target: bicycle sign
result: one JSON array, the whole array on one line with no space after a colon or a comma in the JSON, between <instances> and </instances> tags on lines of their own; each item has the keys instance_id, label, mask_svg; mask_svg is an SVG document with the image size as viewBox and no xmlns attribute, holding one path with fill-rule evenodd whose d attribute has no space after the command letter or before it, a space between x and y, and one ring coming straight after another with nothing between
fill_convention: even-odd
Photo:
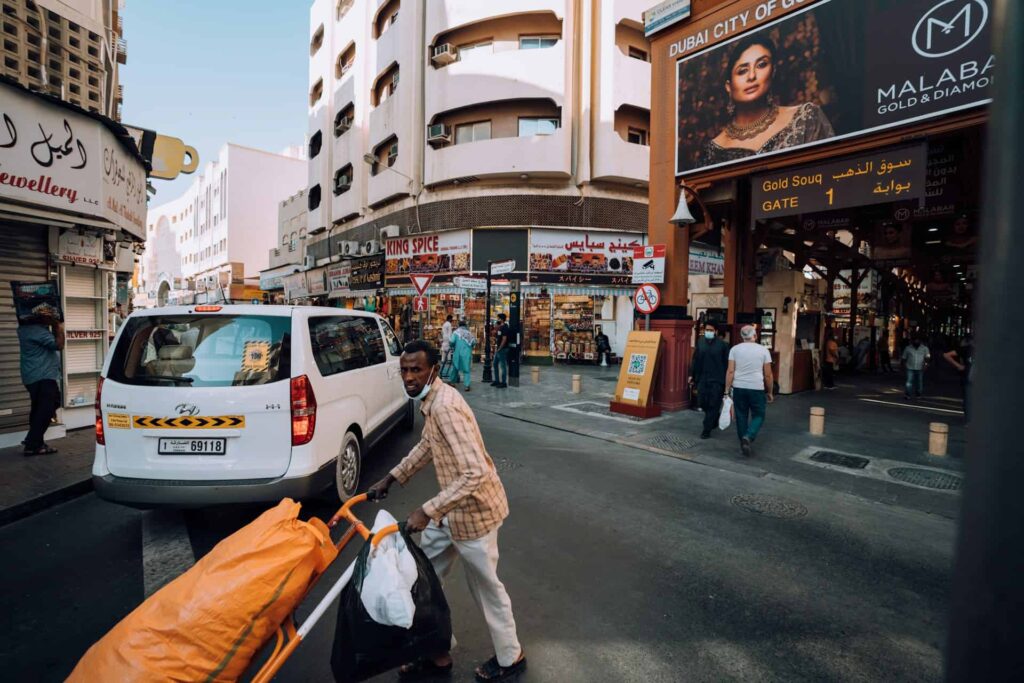
<instances>
[{"instance_id":1,"label":"bicycle sign","mask_svg":"<svg viewBox=\"0 0 1024 683\"><path fill-rule=\"evenodd\" d=\"M634 295L634 305L637 311L642 314L649 315L659 308L661 297L659 289L655 284L645 284L638 287Z\"/></svg>"}]
</instances>

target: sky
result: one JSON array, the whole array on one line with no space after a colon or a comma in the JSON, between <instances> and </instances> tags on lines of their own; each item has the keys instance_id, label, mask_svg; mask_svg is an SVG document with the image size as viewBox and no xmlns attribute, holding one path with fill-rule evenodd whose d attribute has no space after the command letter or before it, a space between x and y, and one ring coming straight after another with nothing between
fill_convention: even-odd
<instances>
[{"instance_id":1,"label":"sky","mask_svg":"<svg viewBox=\"0 0 1024 683\"><path fill-rule=\"evenodd\" d=\"M123 16L128 58L119 78L125 89L122 122L179 138L199 151L200 166L194 175L181 174L175 181L151 180L158 193L149 200L152 207L181 196L196 176L227 142L278 152L290 145L303 143L307 127L308 35L310 1L302 0L127 0Z\"/></svg>"}]
</instances>

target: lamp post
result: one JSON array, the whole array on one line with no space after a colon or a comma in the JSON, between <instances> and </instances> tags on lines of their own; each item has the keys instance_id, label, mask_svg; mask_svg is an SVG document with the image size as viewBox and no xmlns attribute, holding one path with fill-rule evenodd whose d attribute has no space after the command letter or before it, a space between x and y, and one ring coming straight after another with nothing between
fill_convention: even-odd
<instances>
[{"instance_id":1,"label":"lamp post","mask_svg":"<svg viewBox=\"0 0 1024 683\"><path fill-rule=\"evenodd\" d=\"M489 382L493 381L492 371L491 344L491 272L494 261L488 261L487 266L486 291L485 316L485 347L484 364L482 382Z\"/></svg>"}]
</instances>

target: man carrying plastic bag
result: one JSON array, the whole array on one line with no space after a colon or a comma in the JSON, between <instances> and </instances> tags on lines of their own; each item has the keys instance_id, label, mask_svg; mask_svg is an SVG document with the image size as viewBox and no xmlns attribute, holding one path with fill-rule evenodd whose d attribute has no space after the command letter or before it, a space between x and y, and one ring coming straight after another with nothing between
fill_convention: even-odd
<instances>
[{"instance_id":1,"label":"man carrying plastic bag","mask_svg":"<svg viewBox=\"0 0 1024 683\"><path fill-rule=\"evenodd\" d=\"M518 639L509 597L497 574L499 528L508 514L508 503L504 489L485 446L473 413L458 391L438 379L440 358L437 349L425 341L419 340L406 345L400 362L403 381L408 395L421 400L425 423L421 440L403 461L369 491L370 498L383 499L394 481L403 484L428 463L433 461L441 492L412 513L406 524L405 533L423 532L420 546L442 580L448 575L458 559L463 559L469 589L483 614L495 648L495 656L476 668L476 680L483 682L502 680L519 673L526 667L526 658ZM411 661L400 670L400 677L407 680L434 676L452 671L452 660L447 647L442 647L432 656Z\"/></svg>"}]
</instances>

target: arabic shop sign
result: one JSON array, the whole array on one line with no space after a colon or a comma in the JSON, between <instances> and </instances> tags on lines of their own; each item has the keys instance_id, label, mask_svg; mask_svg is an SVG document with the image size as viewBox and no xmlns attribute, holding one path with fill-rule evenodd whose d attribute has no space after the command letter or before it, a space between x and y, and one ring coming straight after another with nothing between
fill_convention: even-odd
<instances>
[{"instance_id":1,"label":"arabic shop sign","mask_svg":"<svg viewBox=\"0 0 1024 683\"><path fill-rule=\"evenodd\" d=\"M567 230L531 229L530 234L529 265L529 279L533 282L580 284L599 284L628 285L632 284L633 256L634 248L644 246L644 236L640 234Z\"/></svg>"},{"instance_id":2,"label":"arabic shop sign","mask_svg":"<svg viewBox=\"0 0 1024 683\"><path fill-rule=\"evenodd\" d=\"M409 274L434 274L438 281L449 281L453 274L468 273L471 266L472 230L457 230L430 234L391 238L386 241L386 271L389 284L410 282Z\"/></svg>"},{"instance_id":3,"label":"arabic shop sign","mask_svg":"<svg viewBox=\"0 0 1024 683\"><path fill-rule=\"evenodd\" d=\"M104 219L142 239L145 235L146 195L146 173L144 167L102 123L6 84L0 84L0 197L60 211Z\"/></svg>"},{"instance_id":4,"label":"arabic shop sign","mask_svg":"<svg viewBox=\"0 0 1024 683\"><path fill-rule=\"evenodd\" d=\"M753 177L752 216L755 220L789 215L821 212L875 204L923 199L926 193L927 147L924 142L913 145L888 149L820 165L800 167Z\"/></svg>"},{"instance_id":5,"label":"arabic shop sign","mask_svg":"<svg viewBox=\"0 0 1024 683\"><path fill-rule=\"evenodd\" d=\"M103 261L103 238L92 233L81 234L76 230L64 230L58 238L58 259L64 262L86 265L99 266Z\"/></svg>"},{"instance_id":6,"label":"arabic shop sign","mask_svg":"<svg viewBox=\"0 0 1024 683\"><path fill-rule=\"evenodd\" d=\"M384 288L384 259L382 255L374 255L350 260L349 289L353 291L369 292Z\"/></svg>"}]
</instances>

